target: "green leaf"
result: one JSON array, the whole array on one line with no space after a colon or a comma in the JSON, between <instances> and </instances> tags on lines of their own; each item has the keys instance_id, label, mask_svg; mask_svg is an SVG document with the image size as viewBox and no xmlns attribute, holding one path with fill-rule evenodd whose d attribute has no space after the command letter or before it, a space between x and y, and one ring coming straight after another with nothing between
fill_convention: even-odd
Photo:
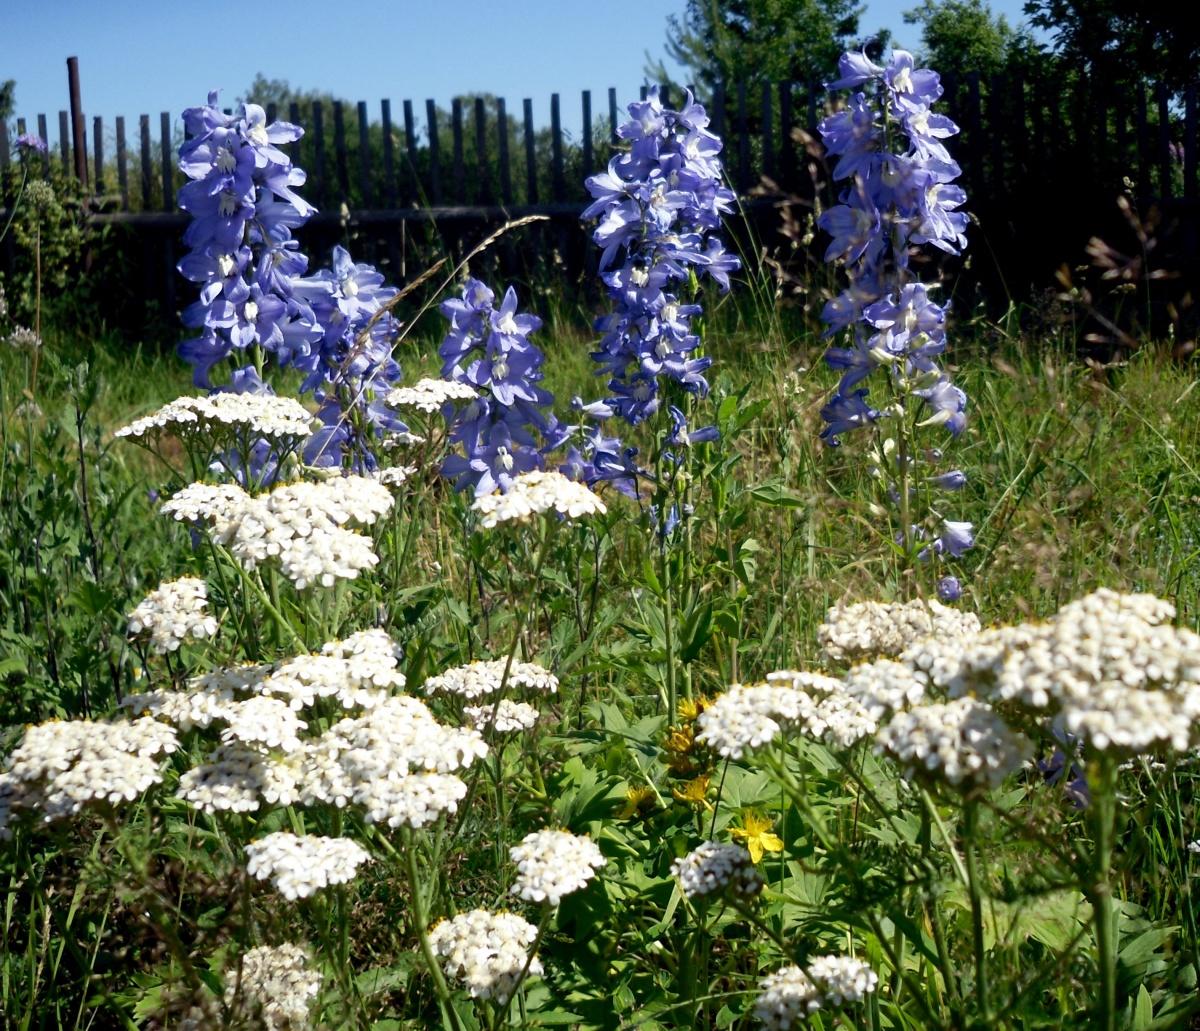
<instances>
[{"instance_id":1,"label":"green leaf","mask_svg":"<svg viewBox=\"0 0 1200 1031\"><path fill-rule=\"evenodd\" d=\"M794 508L804 507L804 500L802 496L778 481L770 481L751 487L749 493L753 498L761 503L777 507Z\"/></svg>"},{"instance_id":2,"label":"green leaf","mask_svg":"<svg viewBox=\"0 0 1200 1031\"><path fill-rule=\"evenodd\" d=\"M1139 986L1135 1004L1131 1027L1133 1031L1147 1031L1153 1021L1153 1004L1151 996L1144 984Z\"/></svg>"}]
</instances>

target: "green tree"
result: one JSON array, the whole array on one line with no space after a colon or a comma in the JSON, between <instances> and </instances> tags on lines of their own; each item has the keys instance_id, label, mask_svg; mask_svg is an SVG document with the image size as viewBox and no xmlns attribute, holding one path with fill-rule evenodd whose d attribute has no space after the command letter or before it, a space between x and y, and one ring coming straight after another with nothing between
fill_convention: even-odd
<instances>
[{"instance_id":1,"label":"green tree","mask_svg":"<svg viewBox=\"0 0 1200 1031\"><path fill-rule=\"evenodd\" d=\"M970 72L988 75L1009 70L1025 61L1036 49L1032 37L1024 26L1012 27L1003 15L995 15L986 0L924 0L921 5L904 13L906 24L920 24L922 31L922 62L942 73L961 77Z\"/></svg>"},{"instance_id":2,"label":"green tree","mask_svg":"<svg viewBox=\"0 0 1200 1031\"><path fill-rule=\"evenodd\" d=\"M1165 82L1176 90L1194 80L1200 56L1200 34L1195 31L1195 8L1177 0L1026 0L1024 10L1033 25L1051 34L1056 54L1070 70L1087 74L1094 80L1122 88L1146 79Z\"/></svg>"},{"instance_id":3,"label":"green tree","mask_svg":"<svg viewBox=\"0 0 1200 1031\"><path fill-rule=\"evenodd\" d=\"M686 70L690 81L711 88L719 81L730 83L744 81L751 85L763 82L824 80L836 69L838 56L853 43L864 8L857 0L688 0L684 15L669 17L666 56ZM646 73L653 81L669 82L664 62L647 57Z\"/></svg>"},{"instance_id":4,"label":"green tree","mask_svg":"<svg viewBox=\"0 0 1200 1031\"><path fill-rule=\"evenodd\" d=\"M15 108L15 80L10 79L0 82L0 121L6 120L13 115Z\"/></svg>"}]
</instances>

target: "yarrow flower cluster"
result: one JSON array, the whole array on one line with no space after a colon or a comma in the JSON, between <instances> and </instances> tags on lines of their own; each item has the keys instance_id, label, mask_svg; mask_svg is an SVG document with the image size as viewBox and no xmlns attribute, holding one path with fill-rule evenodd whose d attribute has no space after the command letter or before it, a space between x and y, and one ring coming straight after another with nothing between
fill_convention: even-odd
<instances>
[{"instance_id":1,"label":"yarrow flower cluster","mask_svg":"<svg viewBox=\"0 0 1200 1031\"><path fill-rule=\"evenodd\" d=\"M837 158L833 178L847 183L836 205L821 214L817 224L832 237L824 258L843 263L849 279L847 289L826 304L822 314L831 335L848 331L852 338L847 347L830 347L825 360L842 374L835 393L821 413L827 425L821 437L835 446L843 433L882 422L883 445L872 458L894 501L913 490L911 479L919 474L920 457L934 463L942 456L939 449L916 452L909 417L924 412L916 426L943 425L956 437L965 425L966 396L937 364L946 347L946 307L935 303L927 286L913 279L909 254L923 244L957 255L966 244L965 192L952 182L962 173L942 142L959 131L950 119L931 110L943 91L936 72L915 67L911 53L896 49L885 67L875 65L862 54L846 53L839 62L840 77L829 88L856 90L845 105L818 125L828 153ZM944 554L956 557L973 543L970 523L943 523L935 538L924 526L903 527L900 536L904 546L927 539L921 558ZM890 376L890 400L881 406L869 402L867 380L877 368ZM967 480L960 470L925 475L929 489L958 490ZM957 582L946 584L942 595L950 601L962 591Z\"/></svg>"},{"instance_id":2,"label":"yarrow flower cluster","mask_svg":"<svg viewBox=\"0 0 1200 1031\"><path fill-rule=\"evenodd\" d=\"M179 521L206 523L214 541L225 546L240 563L251 569L270 560L277 562L284 575L300 590L315 584L330 587L339 579L351 579L379 562L370 539L345 527L348 522L370 525L391 509L395 499L385 485L371 478L351 475L320 482L299 481L275 487L270 493L254 497L234 485L192 484L175 494L160 510Z\"/></svg>"},{"instance_id":3,"label":"yarrow flower cluster","mask_svg":"<svg viewBox=\"0 0 1200 1031\"><path fill-rule=\"evenodd\" d=\"M544 972L540 960L528 954L537 937L537 928L519 916L505 911L498 912L476 909L440 922L430 930L429 941L447 974L462 981L473 998L493 999L501 1005L508 1002L523 972L530 976L537 976Z\"/></svg>"},{"instance_id":4,"label":"yarrow flower cluster","mask_svg":"<svg viewBox=\"0 0 1200 1031\"><path fill-rule=\"evenodd\" d=\"M805 967L790 965L760 979L758 999L755 1006L755 1016L763 1026L774 1031L786 1031L811 1014L824 1007L839 1007L860 1001L876 990L878 977L865 962L852 957L832 955L813 957Z\"/></svg>"},{"instance_id":5,"label":"yarrow flower cluster","mask_svg":"<svg viewBox=\"0 0 1200 1031\"><path fill-rule=\"evenodd\" d=\"M462 453L447 456L442 470L459 491L471 487L478 496L511 489L516 476L544 468L544 455L561 444L565 434L550 410L554 397L542 387L544 355L529 337L543 324L537 316L519 312L516 291L510 286L498 308L493 291L477 279L467 279L461 297L445 300L439 308L451 325L438 351L443 361L442 376L458 388L452 393L448 386L435 388L449 401L465 401L452 415L449 441L462 447Z\"/></svg>"},{"instance_id":6,"label":"yarrow flower cluster","mask_svg":"<svg viewBox=\"0 0 1200 1031\"><path fill-rule=\"evenodd\" d=\"M1067 605L1046 622L988 629L948 651L917 649L905 657L952 697L971 695L988 701L998 708L1039 719L1050 718L1050 728L1061 738L1080 741L1085 753L1146 754L1162 748L1184 753L1200 739L1200 634L1170 625L1176 611L1170 603L1145 594L1122 594L1104 588Z\"/></svg>"},{"instance_id":7,"label":"yarrow flower cluster","mask_svg":"<svg viewBox=\"0 0 1200 1031\"><path fill-rule=\"evenodd\" d=\"M878 747L909 770L928 772L954 786L980 784L995 788L1030 757L1031 747L1027 739L1012 730L990 705L965 696L950 702L921 705L895 715L877 736Z\"/></svg>"},{"instance_id":8,"label":"yarrow flower cluster","mask_svg":"<svg viewBox=\"0 0 1200 1031\"><path fill-rule=\"evenodd\" d=\"M934 636L945 639L959 638L979 632L981 624L976 614L952 609L935 600L916 600L909 602L882 603L869 601L849 604L840 602L832 606L816 633L823 656L832 663L852 662L883 657L898 657L910 644L927 637Z\"/></svg>"},{"instance_id":9,"label":"yarrow flower cluster","mask_svg":"<svg viewBox=\"0 0 1200 1031\"><path fill-rule=\"evenodd\" d=\"M762 891L764 883L754 864L750 854L743 846L707 841L672 864L671 873L679 880L682 891L688 898L702 898L728 891L741 898L754 897Z\"/></svg>"},{"instance_id":10,"label":"yarrow flower cluster","mask_svg":"<svg viewBox=\"0 0 1200 1031\"><path fill-rule=\"evenodd\" d=\"M586 516L605 513L607 509L602 500L586 486L558 472L533 471L521 474L511 480L505 493L478 494L471 508L480 515L480 529L491 529L502 523L527 521L533 517L552 512L563 518L573 520Z\"/></svg>"},{"instance_id":11,"label":"yarrow flower cluster","mask_svg":"<svg viewBox=\"0 0 1200 1031\"><path fill-rule=\"evenodd\" d=\"M510 849L510 856L519 871L510 891L525 900L555 906L567 895L584 888L607 862L597 846L587 836L578 836L563 830L544 829L527 835L520 844Z\"/></svg>"},{"instance_id":12,"label":"yarrow flower cluster","mask_svg":"<svg viewBox=\"0 0 1200 1031\"><path fill-rule=\"evenodd\" d=\"M204 580L192 577L186 577L161 584L140 603L129 616L128 631L133 637L146 636L155 653L164 654L178 650L186 638L201 640L215 636L218 630L217 620L207 611L207 585Z\"/></svg>"},{"instance_id":13,"label":"yarrow flower cluster","mask_svg":"<svg viewBox=\"0 0 1200 1031\"><path fill-rule=\"evenodd\" d=\"M490 696L500 691L502 686L510 690L523 690L540 694L555 694L560 684L555 676L537 663L497 659L493 660L477 660L464 666L453 668L426 680L421 689L427 694L450 694L469 700Z\"/></svg>"},{"instance_id":14,"label":"yarrow flower cluster","mask_svg":"<svg viewBox=\"0 0 1200 1031\"><path fill-rule=\"evenodd\" d=\"M483 733L489 730L493 733L501 735L516 734L534 728L541 716L539 710L527 703L503 699L494 705L474 706L466 706L463 710L464 716L477 731Z\"/></svg>"},{"instance_id":15,"label":"yarrow flower cluster","mask_svg":"<svg viewBox=\"0 0 1200 1031\"><path fill-rule=\"evenodd\" d=\"M310 1009L320 990L321 974L309 968L307 955L303 947L293 944L262 946L251 949L242 956L240 962L225 972L225 1004L241 1017L255 1019L268 1031L299 1031L310 1026Z\"/></svg>"},{"instance_id":16,"label":"yarrow flower cluster","mask_svg":"<svg viewBox=\"0 0 1200 1031\"><path fill-rule=\"evenodd\" d=\"M358 867L370 859L369 854L353 840L346 838L329 838L310 835L296 835L289 832L275 832L246 845L247 872L260 880L270 879L275 888L287 899L307 898L322 888L351 881L357 875Z\"/></svg>"},{"instance_id":17,"label":"yarrow flower cluster","mask_svg":"<svg viewBox=\"0 0 1200 1031\"><path fill-rule=\"evenodd\" d=\"M328 466L348 464L361 471L375 467L374 445L381 433L406 429L383 400L401 375L389 349L398 328L385 307L396 293L371 266L355 263L344 247L334 247L332 267L307 277L308 261L291 234L316 211L294 191L306 178L279 147L299 139L303 130L283 121L268 125L262 106L243 103L234 116L222 113L212 92L207 105L183 112L187 138L180 150L180 168L190 181L179 190L178 204L193 217L184 238L191 251L179 264L180 273L200 287L200 299L184 311L184 322L200 334L180 346L180 354L194 367L197 386L212 387L212 369L227 358L253 350L303 374L302 391L314 393L322 428L309 439L304 453L309 464ZM228 388L237 393L271 393L259 374L260 362L233 371ZM269 465L271 449L263 446L253 454L254 466Z\"/></svg>"},{"instance_id":18,"label":"yarrow flower cluster","mask_svg":"<svg viewBox=\"0 0 1200 1031\"><path fill-rule=\"evenodd\" d=\"M113 804L132 801L163 778L160 757L176 751L179 746L176 730L151 718L143 718L132 721L54 721L28 727L18 747L9 755L0 776L0 839L12 836L8 826L13 811L34 811L46 823L74 815L92 802Z\"/></svg>"}]
</instances>

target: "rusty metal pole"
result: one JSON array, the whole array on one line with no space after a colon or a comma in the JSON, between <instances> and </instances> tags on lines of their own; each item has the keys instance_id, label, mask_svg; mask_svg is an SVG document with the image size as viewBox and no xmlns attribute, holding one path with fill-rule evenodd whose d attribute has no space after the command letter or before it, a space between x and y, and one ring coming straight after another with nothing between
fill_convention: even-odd
<instances>
[{"instance_id":1,"label":"rusty metal pole","mask_svg":"<svg viewBox=\"0 0 1200 1031\"><path fill-rule=\"evenodd\" d=\"M78 57L72 56L67 59L71 115L73 134L74 168L76 176L81 184L88 185L88 168L84 117L82 109Z\"/></svg>"}]
</instances>

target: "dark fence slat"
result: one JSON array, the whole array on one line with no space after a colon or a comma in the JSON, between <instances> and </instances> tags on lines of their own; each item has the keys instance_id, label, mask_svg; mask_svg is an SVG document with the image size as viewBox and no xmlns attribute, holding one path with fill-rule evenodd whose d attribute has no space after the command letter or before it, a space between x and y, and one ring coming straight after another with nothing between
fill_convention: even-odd
<instances>
[{"instance_id":1,"label":"dark fence slat","mask_svg":"<svg viewBox=\"0 0 1200 1031\"><path fill-rule=\"evenodd\" d=\"M498 165L499 169L501 202L509 206L513 201L509 145L509 126L505 98L497 98Z\"/></svg>"},{"instance_id":2,"label":"dark fence slat","mask_svg":"<svg viewBox=\"0 0 1200 1031\"><path fill-rule=\"evenodd\" d=\"M127 212L130 208L127 162L127 150L125 120L123 116L117 116L115 120L116 126L116 151L118 186L121 199L121 209Z\"/></svg>"},{"instance_id":3,"label":"dark fence slat","mask_svg":"<svg viewBox=\"0 0 1200 1031\"><path fill-rule=\"evenodd\" d=\"M9 189L7 173L10 167L12 156L7 123L4 119L0 119L0 200L6 208L11 207L11 199ZM0 254L3 260L3 265L6 270L11 271L15 255L15 246L12 232L5 234L3 239L0 243Z\"/></svg>"},{"instance_id":4,"label":"dark fence slat","mask_svg":"<svg viewBox=\"0 0 1200 1031\"><path fill-rule=\"evenodd\" d=\"M617 90L611 87L608 90L608 101L610 125L610 143L614 148L618 145L619 139L617 132L618 128L618 113Z\"/></svg>"},{"instance_id":5,"label":"dark fence slat","mask_svg":"<svg viewBox=\"0 0 1200 1031\"><path fill-rule=\"evenodd\" d=\"M817 135L817 126L819 121L818 106L818 98L823 95L824 89L820 83L810 81L807 86L806 107L806 128L811 135Z\"/></svg>"},{"instance_id":6,"label":"dark fence slat","mask_svg":"<svg viewBox=\"0 0 1200 1031\"><path fill-rule=\"evenodd\" d=\"M779 82L777 89L780 115L780 169L783 183L789 186L793 185L796 174L796 153L792 133L794 121L792 81Z\"/></svg>"},{"instance_id":7,"label":"dark fence slat","mask_svg":"<svg viewBox=\"0 0 1200 1031\"><path fill-rule=\"evenodd\" d=\"M533 119L532 98L523 99L524 141L526 164L526 196L525 201L528 205L537 203L538 193L535 139Z\"/></svg>"},{"instance_id":8,"label":"dark fence slat","mask_svg":"<svg viewBox=\"0 0 1200 1031\"><path fill-rule=\"evenodd\" d=\"M162 202L162 210L167 211L173 210L175 206L175 194L173 178L171 119L168 112L161 112L160 117L160 152L162 189L163 193Z\"/></svg>"},{"instance_id":9,"label":"dark fence slat","mask_svg":"<svg viewBox=\"0 0 1200 1031\"><path fill-rule=\"evenodd\" d=\"M978 72L970 72L967 77L967 118L968 152L971 158L970 167L970 181L976 193L982 193L984 188L984 163L981 150L983 145L980 85L980 76Z\"/></svg>"},{"instance_id":10,"label":"dark fence slat","mask_svg":"<svg viewBox=\"0 0 1200 1031\"><path fill-rule=\"evenodd\" d=\"M277 120L278 110L277 103L273 101L266 104L265 112L268 126Z\"/></svg>"},{"instance_id":11,"label":"dark fence slat","mask_svg":"<svg viewBox=\"0 0 1200 1031\"><path fill-rule=\"evenodd\" d=\"M1139 197L1147 197L1150 191L1151 168L1153 161L1150 153L1146 90L1140 81L1135 92L1135 120L1136 146L1138 154L1138 177L1137 181Z\"/></svg>"},{"instance_id":12,"label":"dark fence slat","mask_svg":"<svg viewBox=\"0 0 1200 1031\"><path fill-rule=\"evenodd\" d=\"M441 201L440 166L440 152L439 135L436 106L432 99L427 99L426 104L427 127L429 148L430 197L434 206L440 205Z\"/></svg>"},{"instance_id":13,"label":"dark fence slat","mask_svg":"<svg viewBox=\"0 0 1200 1031\"><path fill-rule=\"evenodd\" d=\"M411 203L418 203L420 198L421 190L418 159L418 150L413 106L411 100L405 99L402 105L404 124L406 153L408 158L409 172L408 178L410 186L404 195Z\"/></svg>"},{"instance_id":14,"label":"dark fence slat","mask_svg":"<svg viewBox=\"0 0 1200 1031\"><path fill-rule=\"evenodd\" d=\"M11 162L11 147L9 137L7 124L4 120L0 119L0 187L5 186L4 175L9 169Z\"/></svg>"},{"instance_id":15,"label":"dark fence slat","mask_svg":"<svg viewBox=\"0 0 1200 1031\"><path fill-rule=\"evenodd\" d=\"M323 206L326 192L325 168L324 119L323 105L321 101L314 101L312 105L312 125L313 153L312 157L313 179L313 202L318 206Z\"/></svg>"},{"instance_id":16,"label":"dark fence slat","mask_svg":"<svg viewBox=\"0 0 1200 1031\"><path fill-rule=\"evenodd\" d=\"M714 133L723 140L725 139L726 115L726 89L725 84L722 80L715 85L710 115Z\"/></svg>"},{"instance_id":17,"label":"dark fence slat","mask_svg":"<svg viewBox=\"0 0 1200 1031\"><path fill-rule=\"evenodd\" d=\"M1197 89L1194 84L1187 87L1185 94L1184 157L1184 197L1195 198L1197 194L1197 146L1198 140L1197 123L1200 114L1197 110Z\"/></svg>"},{"instance_id":18,"label":"dark fence slat","mask_svg":"<svg viewBox=\"0 0 1200 1031\"><path fill-rule=\"evenodd\" d=\"M47 117L43 112L37 115L38 134L43 141L48 145L41 157L41 161L43 170L43 177L48 178L50 174L50 161L48 124Z\"/></svg>"},{"instance_id":19,"label":"dark fence slat","mask_svg":"<svg viewBox=\"0 0 1200 1031\"><path fill-rule=\"evenodd\" d=\"M27 134L27 126L26 119L22 117L18 117L16 120L16 129L18 137Z\"/></svg>"},{"instance_id":20,"label":"dark fence slat","mask_svg":"<svg viewBox=\"0 0 1200 1031\"><path fill-rule=\"evenodd\" d=\"M148 211L153 209L152 182L151 140L150 135L150 119L146 113L139 116L141 172L142 210Z\"/></svg>"},{"instance_id":21,"label":"dark fence slat","mask_svg":"<svg viewBox=\"0 0 1200 1031\"><path fill-rule=\"evenodd\" d=\"M561 123L560 98L558 93L551 93L551 138L552 180L553 200L558 201L565 200L565 183L562 132Z\"/></svg>"},{"instance_id":22,"label":"dark fence slat","mask_svg":"<svg viewBox=\"0 0 1200 1031\"><path fill-rule=\"evenodd\" d=\"M359 174L360 204L368 208L373 207L373 195L371 179L371 153L369 127L369 120L366 101L358 101L357 106L357 114L359 147L358 162Z\"/></svg>"},{"instance_id":23,"label":"dark fence slat","mask_svg":"<svg viewBox=\"0 0 1200 1031\"><path fill-rule=\"evenodd\" d=\"M385 98L381 102L381 123L383 138L384 184L384 194L387 206L393 208L397 206L398 200L395 171L393 131L390 100Z\"/></svg>"},{"instance_id":24,"label":"dark fence slat","mask_svg":"<svg viewBox=\"0 0 1200 1031\"><path fill-rule=\"evenodd\" d=\"M104 179L104 149L103 120L101 116L95 116L93 122L93 142L95 194L99 195L103 193Z\"/></svg>"},{"instance_id":25,"label":"dark fence slat","mask_svg":"<svg viewBox=\"0 0 1200 1031\"><path fill-rule=\"evenodd\" d=\"M1157 134L1157 153L1159 168L1159 195L1167 201L1172 197L1172 175L1170 145L1169 93L1165 82L1161 81L1156 84L1155 93L1158 121Z\"/></svg>"},{"instance_id":26,"label":"dark fence slat","mask_svg":"<svg viewBox=\"0 0 1200 1031\"><path fill-rule=\"evenodd\" d=\"M649 90L649 88L646 84L641 85L639 90L640 100L644 102L647 98Z\"/></svg>"},{"instance_id":27,"label":"dark fence slat","mask_svg":"<svg viewBox=\"0 0 1200 1031\"><path fill-rule=\"evenodd\" d=\"M987 130L989 142L989 181L994 191L1005 194L1009 192L1009 180L1006 174L1005 159L1005 146L1011 139L1011 133L1007 124L1006 79L1002 74L992 74L988 82L987 115L989 123Z\"/></svg>"},{"instance_id":28,"label":"dark fence slat","mask_svg":"<svg viewBox=\"0 0 1200 1031\"><path fill-rule=\"evenodd\" d=\"M661 83L658 88L658 93L661 104L663 108L671 108L671 99L670 88L667 83Z\"/></svg>"},{"instance_id":29,"label":"dark fence slat","mask_svg":"<svg viewBox=\"0 0 1200 1031\"><path fill-rule=\"evenodd\" d=\"M301 166L306 163L302 161L301 150L303 136L287 145L287 152L293 165ZM289 120L293 125L300 126L302 118L299 103L294 101L289 104Z\"/></svg>"},{"instance_id":30,"label":"dark fence slat","mask_svg":"<svg viewBox=\"0 0 1200 1031\"><path fill-rule=\"evenodd\" d=\"M485 101L481 96L474 99L474 114L475 155L477 184L476 182L475 199L484 206L491 203L492 195L487 156L486 123L486 112Z\"/></svg>"},{"instance_id":31,"label":"dark fence slat","mask_svg":"<svg viewBox=\"0 0 1200 1031\"><path fill-rule=\"evenodd\" d=\"M452 150L453 197L454 203L465 203L465 175L463 145L463 123L461 98L455 97L452 101Z\"/></svg>"},{"instance_id":32,"label":"dark fence slat","mask_svg":"<svg viewBox=\"0 0 1200 1031\"><path fill-rule=\"evenodd\" d=\"M335 100L333 104L335 161L340 200L348 201L350 193L350 182L345 130L344 107L343 102Z\"/></svg>"},{"instance_id":33,"label":"dark fence slat","mask_svg":"<svg viewBox=\"0 0 1200 1031\"><path fill-rule=\"evenodd\" d=\"M750 139L747 121L747 89L745 81L740 81L737 85L737 93L736 128L738 148L737 175L737 185L738 191L743 193L749 188L750 174Z\"/></svg>"},{"instance_id":34,"label":"dark fence slat","mask_svg":"<svg viewBox=\"0 0 1200 1031\"><path fill-rule=\"evenodd\" d=\"M761 124L760 129L762 144L762 161L761 174L773 177L776 171L774 137L773 89L770 83L764 82L761 89Z\"/></svg>"},{"instance_id":35,"label":"dark fence slat","mask_svg":"<svg viewBox=\"0 0 1200 1031\"><path fill-rule=\"evenodd\" d=\"M591 95L590 90L583 90L581 96L582 132L582 171L584 176L590 176L594 170Z\"/></svg>"},{"instance_id":36,"label":"dark fence slat","mask_svg":"<svg viewBox=\"0 0 1200 1031\"><path fill-rule=\"evenodd\" d=\"M68 112L59 110L59 145L63 175L69 174L71 170L70 138L71 134Z\"/></svg>"}]
</instances>

